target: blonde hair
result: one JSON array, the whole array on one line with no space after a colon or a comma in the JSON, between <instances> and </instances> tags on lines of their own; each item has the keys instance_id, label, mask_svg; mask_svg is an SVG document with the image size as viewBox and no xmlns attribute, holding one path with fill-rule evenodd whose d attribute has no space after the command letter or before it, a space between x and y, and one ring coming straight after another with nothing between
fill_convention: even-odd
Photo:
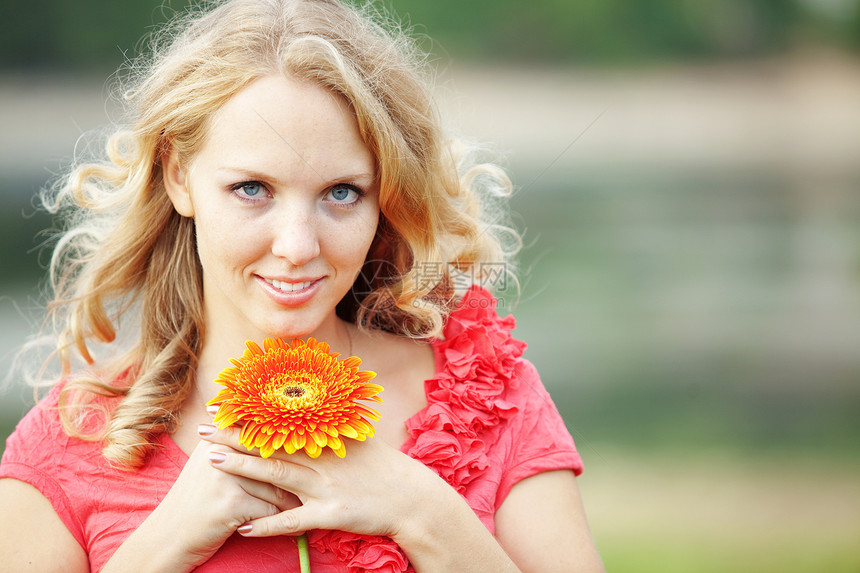
<instances>
[{"instance_id":1,"label":"blonde hair","mask_svg":"<svg viewBox=\"0 0 860 573\"><path fill-rule=\"evenodd\" d=\"M51 280L56 294L48 309L58 336L58 353L67 381L60 395L61 416L67 433L87 439L104 439L104 457L126 468L138 467L152 447L154 437L175 427L177 413L193 390L197 358L205 332L201 270L195 248L193 221L176 214L163 187L161 158L172 149L184 163L195 155L207 134L208 118L234 94L256 78L279 73L313 81L345 98L355 112L362 138L376 158L379 181L380 223L360 278L338 307L338 314L363 328L380 329L415 338L438 336L463 283L482 281L482 264L507 262L518 247L519 237L502 220L497 199L510 193L510 181L499 167L474 161L469 148L444 138L420 55L406 36L379 23L381 18L332 0L235 0L213 3L204 11L179 17L153 40L155 56L130 66L132 88L124 93L130 112L129 128L116 131L107 141L107 160L79 165L48 199L49 210L65 212L69 225L56 246L51 263ZM109 360L95 359L90 347L102 343L113 348L123 319L122 331L133 331L133 345L124 352L113 351ZM70 373L73 353L89 364L88 375ZM107 421L93 432L92 409L101 408ZM119 397L115 408L107 408L98 396Z\"/></svg>"}]
</instances>

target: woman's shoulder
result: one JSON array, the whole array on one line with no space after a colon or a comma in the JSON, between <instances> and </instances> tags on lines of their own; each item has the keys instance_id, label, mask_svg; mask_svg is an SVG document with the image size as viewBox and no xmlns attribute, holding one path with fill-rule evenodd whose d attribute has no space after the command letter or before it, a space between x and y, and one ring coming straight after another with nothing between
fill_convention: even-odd
<instances>
[{"instance_id":1,"label":"woman's shoulder","mask_svg":"<svg viewBox=\"0 0 860 573\"><path fill-rule=\"evenodd\" d=\"M10 478L27 483L36 488L47 499L80 544L84 542L80 522L70 504L66 484L76 476L86 474L93 453L97 453L92 444L71 438L64 431L60 420L58 402L61 386L56 386L23 417L7 440L0 466L0 478Z\"/></svg>"},{"instance_id":2,"label":"woman's shoulder","mask_svg":"<svg viewBox=\"0 0 860 573\"><path fill-rule=\"evenodd\" d=\"M34 435L55 437L62 429L59 414L58 402L62 384L58 384L52 387L49 392L45 395L20 419L14 431L7 440L7 451L20 441ZM57 441L53 438L52 442Z\"/></svg>"},{"instance_id":3,"label":"woman's shoulder","mask_svg":"<svg viewBox=\"0 0 860 573\"><path fill-rule=\"evenodd\" d=\"M527 345L511 335L516 323L512 315L499 316L497 299L484 289L473 287L465 295L446 323L443 337L433 342L439 364L436 375L425 383L427 407L408 422L411 440L404 446L406 452L435 470L461 493L471 492L470 503L488 527L492 522L494 510L516 482L535 473L562 468L581 472L581 462L563 421L540 379L536 368L522 356Z\"/></svg>"},{"instance_id":4,"label":"woman's shoulder","mask_svg":"<svg viewBox=\"0 0 860 573\"><path fill-rule=\"evenodd\" d=\"M77 473L87 466L103 465L104 461L101 457L101 442L96 439L84 439L71 434L65 429L61 413L62 409L70 405L63 402L76 399L61 396L67 385L61 382L53 387L19 422L12 434L8 437L2 459L3 475L11 465L23 465L33 471L42 472L56 479L64 469ZM78 411L78 415L83 417L78 427L86 431L93 430L104 424L104 417L108 415L109 402L102 400L85 410Z\"/></svg>"},{"instance_id":5,"label":"woman's shoulder","mask_svg":"<svg viewBox=\"0 0 860 573\"><path fill-rule=\"evenodd\" d=\"M513 432L522 425L544 425L550 431L565 434L563 421L535 366L523 356L528 345L512 335L516 322L512 315L501 316L497 311L499 307L498 300L488 290L473 286L465 295L457 308L450 316L444 331L444 337L434 343L438 362L436 375L427 381L426 390L428 404L433 405L449 419L445 425L465 428L472 432Z\"/></svg>"}]
</instances>

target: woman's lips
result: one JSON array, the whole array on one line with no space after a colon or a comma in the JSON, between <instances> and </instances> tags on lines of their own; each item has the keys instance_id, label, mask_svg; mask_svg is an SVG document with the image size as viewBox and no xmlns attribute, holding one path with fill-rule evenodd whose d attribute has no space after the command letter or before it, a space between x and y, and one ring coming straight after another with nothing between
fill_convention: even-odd
<instances>
[{"instance_id":1,"label":"woman's lips","mask_svg":"<svg viewBox=\"0 0 860 573\"><path fill-rule=\"evenodd\" d=\"M279 305L293 307L302 305L309 301L317 292L320 288L324 277L296 282L291 282L274 279L268 279L258 275L257 278L264 291Z\"/></svg>"}]
</instances>

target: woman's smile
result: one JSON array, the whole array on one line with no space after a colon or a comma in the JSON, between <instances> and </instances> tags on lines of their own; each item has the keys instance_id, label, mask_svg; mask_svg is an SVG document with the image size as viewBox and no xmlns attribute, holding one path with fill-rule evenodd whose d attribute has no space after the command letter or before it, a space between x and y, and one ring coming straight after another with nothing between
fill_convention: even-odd
<instances>
[{"instance_id":1,"label":"woman's smile","mask_svg":"<svg viewBox=\"0 0 860 573\"><path fill-rule=\"evenodd\" d=\"M297 307L309 302L322 287L324 278L320 278L312 281L307 281L292 283L282 281L266 279L262 277L258 277L265 292L278 304L287 307Z\"/></svg>"}]
</instances>

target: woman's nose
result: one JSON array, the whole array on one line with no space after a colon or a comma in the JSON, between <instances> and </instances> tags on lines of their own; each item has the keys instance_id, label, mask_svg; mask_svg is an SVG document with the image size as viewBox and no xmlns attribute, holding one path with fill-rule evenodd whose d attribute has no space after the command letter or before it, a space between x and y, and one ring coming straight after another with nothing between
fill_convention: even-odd
<instances>
[{"instance_id":1,"label":"woman's nose","mask_svg":"<svg viewBox=\"0 0 860 573\"><path fill-rule=\"evenodd\" d=\"M272 219L273 233L272 254L285 259L295 266L302 266L317 257L320 253L316 214L311 207L294 204L286 206Z\"/></svg>"}]
</instances>

